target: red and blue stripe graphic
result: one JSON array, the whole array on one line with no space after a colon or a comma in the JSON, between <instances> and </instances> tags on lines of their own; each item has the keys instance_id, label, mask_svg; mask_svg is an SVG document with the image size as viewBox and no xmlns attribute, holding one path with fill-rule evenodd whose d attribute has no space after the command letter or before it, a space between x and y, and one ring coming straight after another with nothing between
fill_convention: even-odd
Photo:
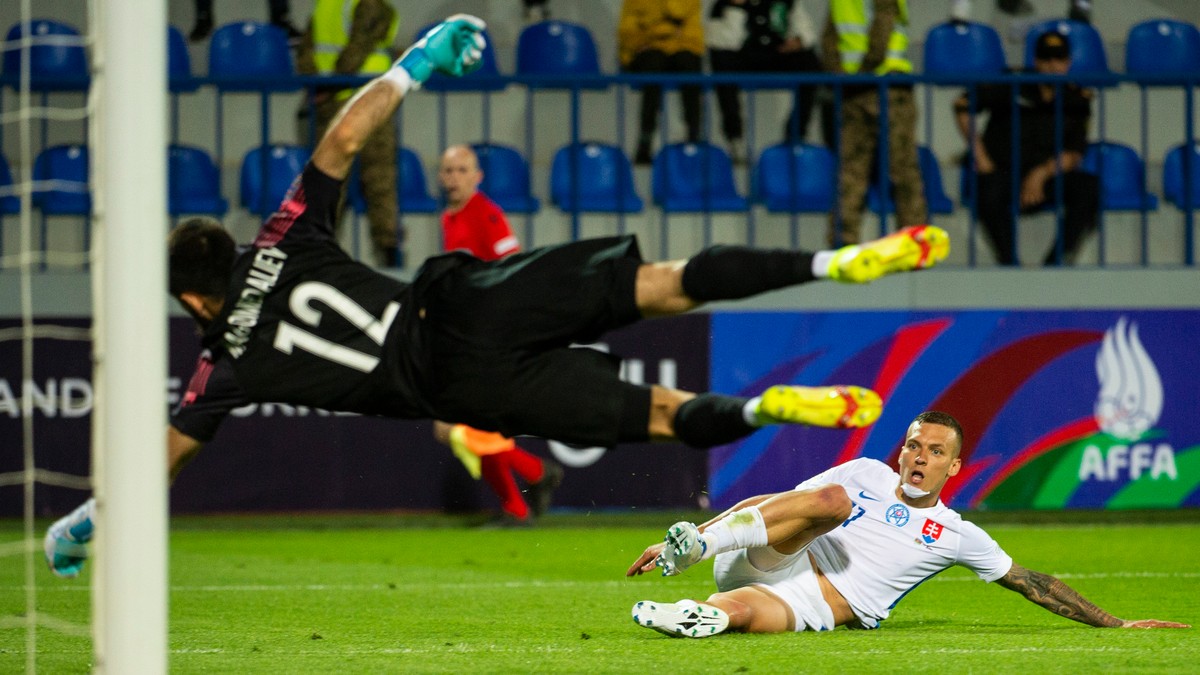
<instances>
[{"instance_id":1,"label":"red and blue stripe graphic","mask_svg":"<svg viewBox=\"0 0 1200 675\"><path fill-rule=\"evenodd\" d=\"M1200 457L1192 458L1200 444L1200 423L1191 392L1200 375L1200 362L1182 336L1200 332L1200 312L1172 310L1035 311L968 310L951 312L869 311L841 312L747 312L715 314L712 319L712 389L752 396L771 384L859 384L875 388L884 399L884 413L874 426L854 431L775 426L710 453L710 493L715 507L725 507L749 495L783 490L831 466L859 457L872 457L894 464L909 421L921 411L935 409L952 413L964 427L963 470L946 484L942 499L956 508L1086 508L1200 505ZM1137 325L1148 356L1161 375L1165 403L1159 421L1139 439L1113 439L1101 430L1094 414L1098 393L1097 354L1106 333L1123 317ZM1157 486L1166 498L1146 497Z\"/></svg>"}]
</instances>

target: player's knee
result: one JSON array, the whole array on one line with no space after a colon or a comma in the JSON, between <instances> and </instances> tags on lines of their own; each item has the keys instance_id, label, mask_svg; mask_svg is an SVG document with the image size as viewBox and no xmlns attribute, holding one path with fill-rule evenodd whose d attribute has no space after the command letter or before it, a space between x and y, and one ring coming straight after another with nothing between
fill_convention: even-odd
<instances>
[{"instance_id":1,"label":"player's knee","mask_svg":"<svg viewBox=\"0 0 1200 675\"><path fill-rule=\"evenodd\" d=\"M443 445L449 445L450 441L450 434L452 429L452 425L448 423L438 420L433 421L433 429L432 431L434 439L439 443Z\"/></svg>"},{"instance_id":2,"label":"player's knee","mask_svg":"<svg viewBox=\"0 0 1200 675\"><path fill-rule=\"evenodd\" d=\"M753 608L748 604L734 598L730 595L725 593L713 593L705 602L722 610L729 616L729 629L745 628L750 625L753 617Z\"/></svg>"},{"instance_id":3,"label":"player's knee","mask_svg":"<svg viewBox=\"0 0 1200 675\"><path fill-rule=\"evenodd\" d=\"M826 520L838 522L842 522L851 515L852 507L852 502L843 487L837 484L827 484L814 489L814 496L818 505L818 511Z\"/></svg>"},{"instance_id":4,"label":"player's knee","mask_svg":"<svg viewBox=\"0 0 1200 675\"><path fill-rule=\"evenodd\" d=\"M693 308L698 304L684 293L682 281L684 261L669 261L665 262L642 264L638 269L636 278L635 299L637 307L645 317L679 314Z\"/></svg>"}]
</instances>

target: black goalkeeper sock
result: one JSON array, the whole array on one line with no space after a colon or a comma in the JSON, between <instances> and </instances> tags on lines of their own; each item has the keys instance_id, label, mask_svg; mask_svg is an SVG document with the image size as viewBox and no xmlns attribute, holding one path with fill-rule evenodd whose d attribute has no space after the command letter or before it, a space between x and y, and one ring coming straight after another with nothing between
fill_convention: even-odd
<instances>
[{"instance_id":1,"label":"black goalkeeper sock","mask_svg":"<svg viewBox=\"0 0 1200 675\"><path fill-rule=\"evenodd\" d=\"M673 424L676 437L688 446L696 448L706 448L732 442L748 435L758 429L746 422L743 415L743 409L749 398L706 393L697 396L681 405L676 414Z\"/></svg>"},{"instance_id":2,"label":"black goalkeeper sock","mask_svg":"<svg viewBox=\"0 0 1200 675\"><path fill-rule=\"evenodd\" d=\"M767 250L736 246L717 245L706 248L686 262L682 276L683 290L691 299L702 302L741 299L765 292L815 280L812 270L813 253L778 249Z\"/></svg>"}]
</instances>

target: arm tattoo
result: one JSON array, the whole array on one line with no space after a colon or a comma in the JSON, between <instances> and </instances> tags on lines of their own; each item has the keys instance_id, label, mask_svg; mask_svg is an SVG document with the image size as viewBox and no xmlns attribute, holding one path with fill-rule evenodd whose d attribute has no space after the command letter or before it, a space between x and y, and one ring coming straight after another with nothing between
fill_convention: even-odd
<instances>
[{"instance_id":1,"label":"arm tattoo","mask_svg":"<svg viewBox=\"0 0 1200 675\"><path fill-rule=\"evenodd\" d=\"M1014 564L1008 573L997 582L1002 586L1019 593L1029 600L1061 616L1096 627L1119 627L1123 625L1122 620L1110 614L1084 598L1076 591L1058 579L1050 575L1030 570Z\"/></svg>"}]
</instances>

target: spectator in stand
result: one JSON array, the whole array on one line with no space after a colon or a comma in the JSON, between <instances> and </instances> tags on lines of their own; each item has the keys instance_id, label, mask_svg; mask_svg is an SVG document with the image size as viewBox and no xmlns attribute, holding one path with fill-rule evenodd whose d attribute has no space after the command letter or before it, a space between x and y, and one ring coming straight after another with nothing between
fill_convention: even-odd
<instances>
[{"instance_id":1,"label":"spectator in stand","mask_svg":"<svg viewBox=\"0 0 1200 675\"><path fill-rule=\"evenodd\" d=\"M523 0L523 14L524 20L528 23L535 23L547 20L551 17L547 6L548 0Z\"/></svg>"},{"instance_id":2,"label":"spectator in stand","mask_svg":"<svg viewBox=\"0 0 1200 675\"><path fill-rule=\"evenodd\" d=\"M874 83L844 85L841 113L839 200L830 219L829 241L851 244L859 242L861 225L868 187L875 178L870 169L875 160L881 124L887 128L889 166L899 228L926 222L927 212L916 142L916 111L912 84L893 84L886 87L888 118L882 120L879 88ZM830 8L821 46L827 71L839 74L873 73L878 75L912 73L912 64L907 55L909 17L907 0L830 0Z\"/></svg>"},{"instance_id":3,"label":"spectator in stand","mask_svg":"<svg viewBox=\"0 0 1200 675\"><path fill-rule=\"evenodd\" d=\"M389 0L359 0L348 4L346 0L316 0L312 17L297 52L297 69L301 74L343 75L384 73L391 67L400 18ZM359 175L367 210L375 262L378 266L397 267L400 262L399 246L403 239L398 210L395 126L389 122L376 127L358 157ZM315 113L315 138L322 138L332 121L355 90L341 87L318 87L312 92L310 102L305 104L302 114L311 108ZM345 13L348 7L353 8L348 21Z\"/></svg>"},{"instance_id":4,"label":"spectator in stand","mask_svg":"<svg viewBox=\"0 0 1200 675\"><path fill-rule=\"evenodd\" d=\"M977 96L978 110L991 113L982 137L975 133L968 94L964 94L955 101L956 121L962 137L973 144L971 148L978 183L977 213L1000 265L1019 265L1015 249L1012 187L1013 179L1012 150L1013 142L1012 96L1017 95L1020 106L1018 146L1019 150L1019 209L1023 214L1038 210L1055 200L1055 181L1062 180L1064 204L1062 258L1060 262L1058 241L1045 256L1044 264L1073 263L1085 238L1096 227L1099 208L1099 180L1095 175L1079 170L1087 144L1087 132L1092 92L1073 83L1059 85L1044 83L1022 84L1016 93L1010 85L982 85ZM1035 46L1033 73L1066 75L1071 63L1068 35L1052 31L1041 35ZM1062 153L1057 152L1056 118L1061 96L1062 117Z\"/></svg>"},{"instance_id":5,"label":"spectator in stand","mask_svg":"<svg viewBox=\"0 0 1200 675\"><path fill-rule=\"evenodd\" d=\"M996 8L1000 12L1014 17L1033 13L1033 6L1029 0L996 0ZM1090 23L1093 9L1091 0L1068 0L1067 18L1073 20ZM950 7L950 20L957 22L969 22L972 6L972 0L951 0Z\"/></svg>"},{"instance_id":6,"label":"spectator in stand","mask_svg":"<svg viewBox=\"0 0 1200 675\"><path fill-rule=\"evenodd\" d=\"M619 60L623 71L629 73L701 73L705 46L701 14L700 0L623 0L618 31ZM634 159L637 164L649 164L652 159L653 139L661 106L662 87L658 85L645 85L642 90L638 144ZM701 89L699 85L684 85L680 87L688 143L700 140L701 110Z\"/></svg>"},{"instance_id":7,"label":"spectator in stand","mask_svg":"<svg viewBox=\"0 0 1200 675\"><path fill-rule=\"evenodd\" d=\"M563 470L557 463L539 458L517 446L513 440L498 433L479 430L465 425L435 421L434 436L440 442L450 447L474 478L483 478L501 501L502 514L490 524L502 527L526 526L548 509L553 492L562 481ZM485 261L497 260L521 249L501 208L479 190L483 177L476 153L467 145L453 145L442 154L438 177L446 199L446 208L441 217L443 246L446 251L463 250ZM516 483L514 473L527 484L531 504L527 503Z\"/></svg>"},{"instance_id":8,"label":"spectator in stand","mask_svg":"<svg viewBox=\"0 0 1200 675\"><path fill-rule=\"evenodd\" d=\"M190 40L194 42L200 41L208 37L212 32L214 25L213 0L194 0L194 24L189 36ZM299 40L301 33L292 23L290 15L290 5L289 0L269 0L270 22L284 30L287 34L289 43L293 44Z\"/></svg>"},{"instance_id":9,"label":"spectator in stand","mask_svg":"<svg viewBox=\"0 0 1200 675\"><path fill-rule=\"evenodd\" d=\"M823 67L815 49L816 29L801 0L716 0L710 11L706 27L706 36L713 73L741 72L774 73L820 72ZM743 122L738 87L734 83L715 86L722 122L722 130L728 144L729 153L735 162L745 163L746 153L743 137ZM795 104L784 129L784 138L798 143L806 136L815 103L816 87L809 85L796 88Z\"/></svg>"}]
</instances>

